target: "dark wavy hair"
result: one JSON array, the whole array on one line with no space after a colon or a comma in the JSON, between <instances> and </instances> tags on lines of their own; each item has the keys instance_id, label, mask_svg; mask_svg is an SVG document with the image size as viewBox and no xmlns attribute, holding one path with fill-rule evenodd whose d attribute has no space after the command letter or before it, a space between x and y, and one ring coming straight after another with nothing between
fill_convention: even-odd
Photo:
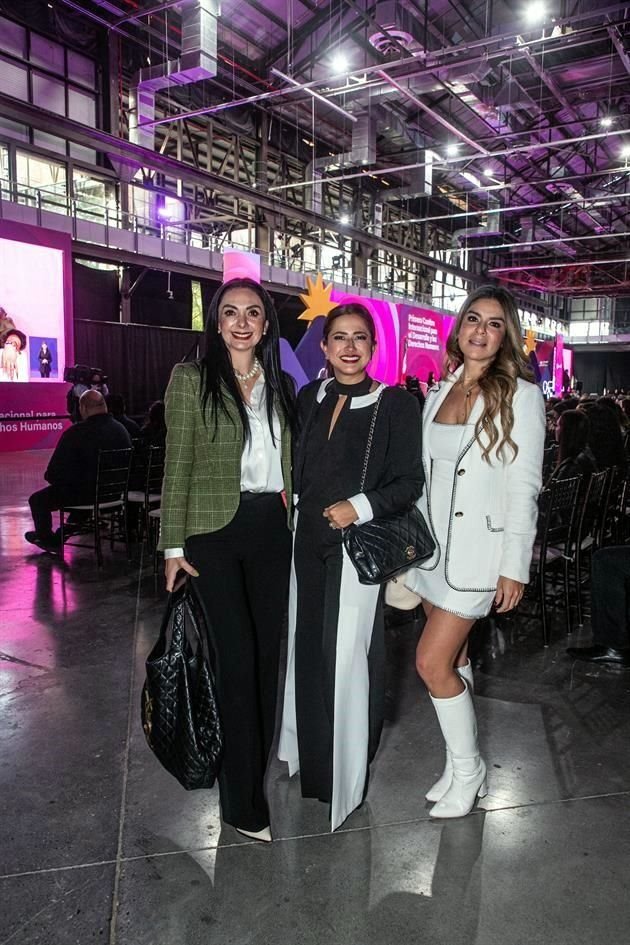
<instances>
[{"instance_id":1,"label":"dark wavy hair","mask_svg":"<svg viewBox=\"0 0 630 945\"><path fill-rule=\"evenodd\" d=\"M269 425L274 443L273 416L274 408L282 412L292 431L295 426L296 413L295 400L295 387L291 377L283 372L280 364L279 341L280 336L278 319L274 304L269 294L260 284L248 278L237 278L224 283L213 296L208 311L205 328L205 353L198 363L201 377L201 402L204 418L209 404L214 426L213 439L216 434L219 411L232 419L225 395L229 393L236 406L243 428L244 442L249 441L251 436L250 423L240 388L234 373L229 351L219 331L219 311L222 299L228 290L245 288L253 291L262 303L267 329L255 351L264 371L266 394L266 409Z\"/></svg>"},{"instance_id":2,"label":"dark wavy hair","mask_svg":"<svg viewBox=\"0 0 630 945\"><path fill-rule=\"evenodd\" d=\"M587 445L590 427L589 418L585 412L574 409L570 409L563 412L558 419L559 429L557 465L568 459L574 459L584 450Z\"/></svg>"},{"instance_id":3,"label":"dark wavy hair","mask_svg":"<svg viewBox=\"0 0 630 945\"><path fill-rule=\"evenodd\" d=\"M333 324L338 318L348 315L355 315L361 318L365 323L371 338L371 343L373 347L376 343L376 333L375 324L372 316L367 307L360 303L351 302L338 305L327 314L323 329L323 339L326 343L332 328Z\"/></svg>"},{"instance_id":4,"label":"dark wavy hair","mask_svg":"<svg viewBox=\"0 0 630 945\"><path fill-rule=\"evenodd\" d=\"M512 293L503 287L492 285L483 285L470 293L461 307L446 344L445 369L451 374L463 363L464 359L458 341L458 335L465 316L476 301L483 299L494 299L500 303L505 320L506 330L501 348L478 382L485 406L474 430L478 442L482 431L487 439L487 445L482 447L483 458L490 463L490 454L496 446L497 457L504 460L504 446L510 446L514 459L518 453L518 446L511 437L514 421L512 403L517 387L518 377L533 383L533 373L523 349L523 341L516 301ZM500 434L496 423L499 418Z\"/></svg>"}]
</instances>

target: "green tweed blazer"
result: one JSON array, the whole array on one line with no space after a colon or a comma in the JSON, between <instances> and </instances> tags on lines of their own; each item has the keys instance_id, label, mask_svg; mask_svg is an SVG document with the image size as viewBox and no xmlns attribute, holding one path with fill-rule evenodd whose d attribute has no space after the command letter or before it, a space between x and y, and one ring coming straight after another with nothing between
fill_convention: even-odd
<instances>
[{"instance_id":1,"label":"green tweed blazer","mask_svg":"<svg viewBox=\"0 0 630 945\"><path fill-rule=\"evenodd\" d=\"M216 435L209 405L206 412L207 426L204 420L200 399L200 373L197 363L187 362L174 366L165 397L167 430L165 472L162 492L159 549L182 547L189 536L217 531L229 523L236 513L240 499L241 460L243 449L243 429L236 405L226 391L227 412L218 416ZM287 499L287 516L290 525L292 488L291 471L291 438L289 426L280 412L281 431L282 469Z\"/></svg>"}]
</instances>

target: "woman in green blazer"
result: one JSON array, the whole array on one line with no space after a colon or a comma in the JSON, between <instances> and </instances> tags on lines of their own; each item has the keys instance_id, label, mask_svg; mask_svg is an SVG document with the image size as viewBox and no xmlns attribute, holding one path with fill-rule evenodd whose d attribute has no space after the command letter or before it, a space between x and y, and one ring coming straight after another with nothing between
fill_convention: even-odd
<instances>
[{"instance_id":1,"label":"woman in green blazer","mask_svg":"<svg viewBox=\"0 0 630 945\"><path fill-rule=\"evenodd\" d=\"M219 786L223 820L247 836L266 841L271 840L269 812L262 786L274 729L280 636L287 599L291 549L288 505L282 496L291 496L291 433L295 416L294 382L280 368L278 319L270 295L257 283L245 278L225 283L212 298L205 333L205 355L199 361L175 365L166 393L166 461L161 510L160 548L165 552L166 589L172 591L180 569L191 575L207 614L216 661L216 685L225 743Z\"/></svg>"}]
</instances>

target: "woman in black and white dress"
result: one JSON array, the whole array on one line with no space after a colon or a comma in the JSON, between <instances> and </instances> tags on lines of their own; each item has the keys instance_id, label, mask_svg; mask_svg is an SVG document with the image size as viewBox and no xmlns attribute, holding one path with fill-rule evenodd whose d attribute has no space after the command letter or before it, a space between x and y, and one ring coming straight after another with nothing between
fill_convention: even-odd
<instances>
[{"instance_id":1,"label":"woman in black and white dress","mask_svg":"<svg viewBox=\"0 0 630 945\"><path fill-rule=\"evenodd\" d=\"M300 770L302 794L331 804L331 829L335 830L362 801L366 790L368 766L377 749L383 717L383 631L380 587L362 585L342 543L342 529L407 508L419 497L423 482L420 433L420 408L415 398L399 388L388 388L365 373L376 346L374 322L366 307L353 303L335 307L328 315L322 345L334 377L309 384L299 393L298 408L301 433L294 464L297 512L289 606L289 650L279 757L288 762L290 775ZM364 489L359 491L370 424L377 403L378 410Z\"/></svg>"}]
</instances>

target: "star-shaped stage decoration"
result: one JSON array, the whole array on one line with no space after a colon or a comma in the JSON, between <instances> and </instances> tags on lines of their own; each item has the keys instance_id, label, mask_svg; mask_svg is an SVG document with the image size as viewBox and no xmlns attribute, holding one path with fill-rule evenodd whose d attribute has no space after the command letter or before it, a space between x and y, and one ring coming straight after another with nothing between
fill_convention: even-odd
<instances>
[{"instance_id":1,"label":"star-shaped stage decoration","mask_svg":"<svg viewBox=\"0 0 630 945\"><path fill-rule=\"evenodd\" d=\"M536 343L535 332L531 329L527 329L524 344L524 349L526 354L529 355L536 350Z\"/></svg>"},{"instance_id":2,"label":"star-shaped stage decoration","mask_svg":"<svg viewBox=\"0 0 630 945\"><path fill-rule=\"evenodd\" d=\"M319 316L325 316L337 304L329 298L333 288L332 283L324 286L322 274L318 273L314 283L310 276L307 277L307 293L300 294L300 298L305 306L305 310L298 318L298 320L305 320L310 322Z\"/></svg>"}]
</instances>

